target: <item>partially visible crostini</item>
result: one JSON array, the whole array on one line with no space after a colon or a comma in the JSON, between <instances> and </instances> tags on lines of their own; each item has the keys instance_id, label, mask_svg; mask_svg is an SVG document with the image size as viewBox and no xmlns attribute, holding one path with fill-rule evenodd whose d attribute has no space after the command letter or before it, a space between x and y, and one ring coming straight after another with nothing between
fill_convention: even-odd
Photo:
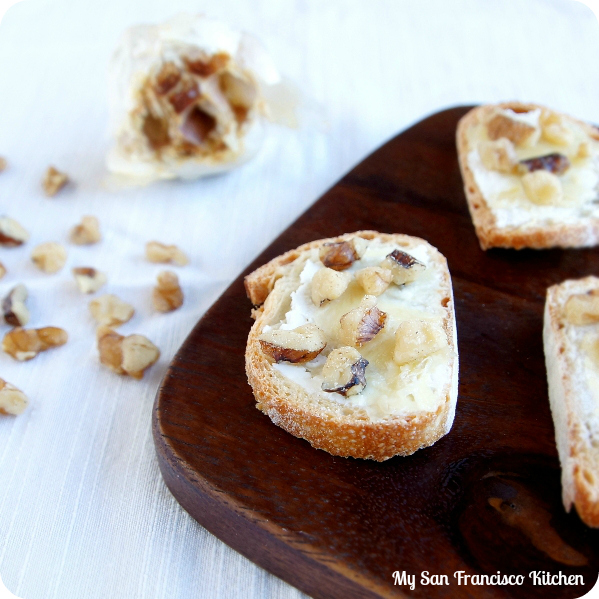
<instances>
[{"instance_id":1,"label":"partially visible crostini","mask_svg":"<svg viewBox=\"0 0 599 599\"><path fill-rule=\"evenodd\" d=\"M586 247L599 244L599 131L596 127L535 103L507 102L501 104L480 106L470 111L460 120L457 130L457 148L467 201L481 248L485 250L493 247L514 248Z\"/></svg>"}]
</instances>

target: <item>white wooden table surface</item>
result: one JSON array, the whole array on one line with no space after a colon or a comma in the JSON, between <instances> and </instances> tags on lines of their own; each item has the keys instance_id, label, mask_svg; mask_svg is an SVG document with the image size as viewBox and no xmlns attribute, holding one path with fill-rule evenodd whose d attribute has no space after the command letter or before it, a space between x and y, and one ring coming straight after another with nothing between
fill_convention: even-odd
<instances>
[{"instance_id":1,"label":"white wooden table surface","mask_svg":"<svg viewBox=\"0 0 599 599\"><path fill-rule=\"evenodd\" d=\"M31 233L31 242L20 248L0 251L0 259L10 271L0 283L0 296L19 281L29 286L32 326L61 325L71 335L67 345L21 364L0 352L0 375L28 393L32 405L22 416L0 418L0 576L10 591L25 599L153 599L239 597L251 599L300 597L300 592L257 567L210 535L182 510L166 488L158 470L150 429L152 401L169 361L197 320L245 265L332 184L381 143L428 114L450 106L508 99L533 100L597 123L599 119L599 26L591 11L573 0L258 0L102 0L26 0L10 9L0 25L0 154L9 160L9 168L0 175L0 211L20 221ZM225 19L259 36L276 58L279 68L321 106L329 128L273 129L257 159L230 174L190 183L162 183L145 189L111 192L102 187L107 139L106 65L121 32L133 23L161 21L181 11L202 12ZM162 349L162 357L141 382L122 378L99 366L87 301L74 287L69 267L88 264L109 272L108 290L135 304L137 316L121 330L146 334ZM150 238L178 244L190 255L191 265L178 269L186 296L184 307L165 316L152 311L148 293L161 266L144 262L143 247ZM97 215L105 236L98 247L69 246L68 267L53 277L36 271L28 259L32 246L45 240L66 241L67 230L85 214ZM42 195L38 181L50 162L70 173L76 185L51 201Z\"/></svg>"}]
</instances>

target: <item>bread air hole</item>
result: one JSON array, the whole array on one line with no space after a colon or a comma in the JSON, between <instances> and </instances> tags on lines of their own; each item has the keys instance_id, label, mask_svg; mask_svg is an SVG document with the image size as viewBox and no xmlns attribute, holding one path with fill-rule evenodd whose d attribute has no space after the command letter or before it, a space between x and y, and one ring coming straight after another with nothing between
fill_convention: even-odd
<instances>
[{"instance_id":1,"label":"bread air hole","mask_svg":"<svg viewBox=\"0 0 599 599\"><path fill-rule=\"evenodd\" d=\"M148 141L152 149L156 150L168 145L171 141L168 130L168 125L166 121L150 114L145 117L142 130Z\"/></svg>"}]
</instances>

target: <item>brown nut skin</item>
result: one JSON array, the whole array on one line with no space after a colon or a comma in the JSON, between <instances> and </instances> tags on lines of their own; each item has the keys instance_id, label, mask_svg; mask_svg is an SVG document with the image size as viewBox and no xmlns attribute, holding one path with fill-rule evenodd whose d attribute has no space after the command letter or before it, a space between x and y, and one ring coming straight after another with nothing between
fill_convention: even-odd
<instances>
[{"instance_id":1,"label":"brown nut skin","mask_svg":"<svg viewBox=\"0 0 599 599\"><path fill-rule=\"evenodd\" d=\"M326 392L331 393L338 393L346 397L361 393L366 386L365 370L369 363L353 348L345 347L334 350L329 355L323 369L323 376L325 376L325 380L322 384L321 389ZM333 380L326 380L326 370L332 360L334 362L332 368ZM342 374L341 381L336 377Z\"/></svg>"},{"instance_id":2,"label":"brown nut skin","mask_svg":"<svg viewBox=\"0 0 599 599\"><path fill-rule=\"evenodd\" d=\"M29 312L25 304L25 301L27 297L27 290L25 286L21 284L13 288L2 301L2 313L6 323L13 326L24 326L29 320Z\"/></svg>"},{"instance_id":3,"label":"brown nut skin","mask_svg":"<svg viewBox=\"0 0 599 599\"><path fill-rule=\"evenodd\" d=\"M558 153L552 153L542 156L540 156L520 161L518 165L518 169L521 173L532 172L538 170L545 170L555 174L563 174L570 166L570 162L566 156Z\"/></svg>"},{"instance_id":4,"label":"brown nut skin","mask_svg":"<svg viewBox=\"0 0 599 599\"><path fill-rule=\"evenodd\" d=\"M337 271L343 271L350 267L354 262L360 258L352 241L341 241L343 242L325 243L322 247L319 254L321 262L327 267Z\"/></svg>"},{"instance_id":5,"label":"brown nut skin","mask_svg":"<svg viewBox=\"0 0 599 599\"><path fill-rule=\"evenodd\" d=\"M392 272L393 276L393 283L400 285L411 282L417 278L426 268L424 264L409 254L398 249L387 255L381 266L385 268L389 268Z\"/></svg>"}]
</instances>

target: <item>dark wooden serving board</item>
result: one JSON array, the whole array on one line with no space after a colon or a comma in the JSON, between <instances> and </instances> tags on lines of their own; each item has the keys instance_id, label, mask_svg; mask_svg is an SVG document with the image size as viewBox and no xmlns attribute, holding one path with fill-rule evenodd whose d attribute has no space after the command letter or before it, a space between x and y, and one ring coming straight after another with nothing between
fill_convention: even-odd
<instances>
[{"instance_id":1,"label":"dark wooden serving board","mask_svg":"<svg viewBox=\"0 0 599 599\"><path fill-rule=\"evenodd\" d=\"M561 504L560 473L548 400L542 342L542 314L546 287L564 279L599 273L599 250L481 251L468 213L454 143L456 124L468 108L455 108L432 115L390 141L352 170L270 245L227 290L198 323L170 365L154 404L153 429L158 459L166 484L183 507L209 531L262 567L314 597L417 597L428 598L581 597L594 585L599 569L599 532L584 527L575 513L566 514ZM244 346L252 322L242 276L270 259L305 242L361 229L404 233L425 238L447 257L454 284L460 359L460 379L457 415L451 432L432 447L382 463L334 457L283 431L257 410L244 370ZM462 570L469 574L524 574L524 586L458 586L453 572ZM585 586L532 586L530 571L584 575ZM421 585L421 572L448 576L450 586ZM415 589L394 584L394 571L416 575Z\"/></svg>"}]
</instances>

